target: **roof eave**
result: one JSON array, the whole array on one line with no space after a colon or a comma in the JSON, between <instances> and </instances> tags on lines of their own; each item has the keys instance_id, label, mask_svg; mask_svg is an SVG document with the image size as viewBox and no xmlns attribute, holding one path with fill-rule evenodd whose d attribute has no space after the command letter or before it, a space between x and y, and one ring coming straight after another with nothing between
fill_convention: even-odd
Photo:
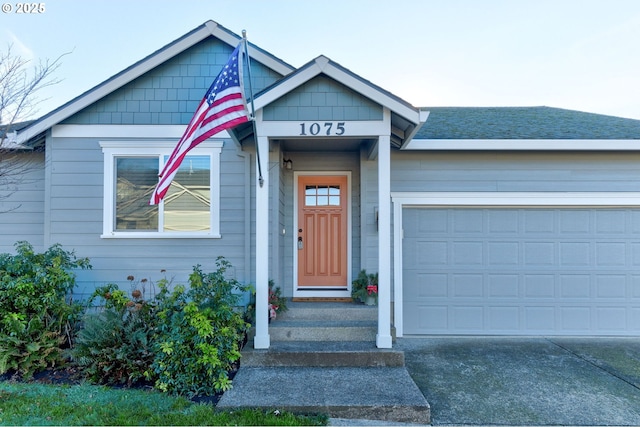
<instances>
[{"instance_id":1,"label":"roof eave","mask_svg":"<svg viewBox=\"0 0 640 427\"><path fill-rule=\"evenodd\" d=\"M58 108L37 120L33 124L19 132L17 138L17 143L22 145L26 142L107 95L123 86L207 38L212 36L234 47L242 38L214 21L207 21L199 27L148 56ZM268 66L277 72L286 75L292 72L294 68L262 50L249 44L248 53L250 57Z\"/></svg>"}]
</instances>

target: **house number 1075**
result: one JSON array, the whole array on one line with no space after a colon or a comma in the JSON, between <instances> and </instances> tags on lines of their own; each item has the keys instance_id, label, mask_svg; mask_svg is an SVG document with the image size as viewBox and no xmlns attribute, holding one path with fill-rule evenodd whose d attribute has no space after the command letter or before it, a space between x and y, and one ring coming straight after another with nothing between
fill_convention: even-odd
<instances>
[{"instance_id":1,"label":"house number 1075","mask_svg":"<svg viewBox=\"0 0 640 427\"><path fill-rule=\"evenodd\" d=\"M312 123L300 123L300 136L306 136L310 135L315 136L320 134L329 136L334 135L339 136L345 134L345 122L327 122L321 123L316 122Z\"/></svg>"}]
</instances>

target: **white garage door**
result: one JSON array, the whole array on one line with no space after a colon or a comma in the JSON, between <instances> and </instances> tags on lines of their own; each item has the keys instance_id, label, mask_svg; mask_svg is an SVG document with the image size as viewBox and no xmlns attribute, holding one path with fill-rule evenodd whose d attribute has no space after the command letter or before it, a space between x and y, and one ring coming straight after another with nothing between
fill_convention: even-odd
<instances>
[{"instance_id":1,"label":"white garage door","mask_svg":"<svg viewBox=\"0 0 640 427\"><path fill-rule=\"evenodd\" d=\"M405 334L630 335L640 335L640 210L604 208L587 209L521 208L403 208L403 322Z\"/></svg>"}]
</instances>

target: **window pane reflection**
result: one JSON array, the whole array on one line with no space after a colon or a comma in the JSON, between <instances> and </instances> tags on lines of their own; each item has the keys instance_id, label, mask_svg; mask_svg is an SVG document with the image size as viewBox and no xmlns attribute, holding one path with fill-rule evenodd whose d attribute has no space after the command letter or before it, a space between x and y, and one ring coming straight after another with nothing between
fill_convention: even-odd
<instances>
[{"instance_id":1,"label":"window pane reflection","mask_svg":"<svg viewBox=\"0 0 640 427\"><path fill-rule=\"evenodd\" d=\"M158 158L139 158L115 158L116 169L115 173L116 177L115 216L116 216L115 227L116 231L158 231L158 205L149 206L149 201L158 179Z\"/></svg>"},{"instance_id":2,"label":"window pane reflection","mask_svg":"<svg viewBox=\"0 0 640 427\"><path fill-rule=\"evenodd\" d=\"M305 206L340 206L340 186L307 185L305 188Z\"/></svg>"},{"instance_id":3,"label":"window pane reflection","mask_svg":"<svg viewBox=\"0 0 640 427\"><path fill-rule=\"evenodd\" d=\"M164 231L206 231L210 229L210 156L186 156L171 184L168 192L164 200Z\"/></svg>"}]
</instances>

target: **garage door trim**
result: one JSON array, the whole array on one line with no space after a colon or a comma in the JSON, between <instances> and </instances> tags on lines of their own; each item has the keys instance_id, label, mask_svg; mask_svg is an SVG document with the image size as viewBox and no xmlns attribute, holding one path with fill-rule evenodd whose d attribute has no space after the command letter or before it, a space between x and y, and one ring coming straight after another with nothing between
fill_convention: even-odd
<instances>
[{"instance_id":1,"label":"garage door trim","mask_svg":"<svg viewBox=\"0 0 640 427\"><path fill-rule=\"evenodd\" d=\"M391 192L393 210L394 226L393 230L394 270L394 322L397 337L403 337L403 254L402 249L403 231L402 216L404 208L419 207L512 207L552 207L556 208L569 207L603 207L640 207L640 192Z\"/></svg>"}]
</instances>

